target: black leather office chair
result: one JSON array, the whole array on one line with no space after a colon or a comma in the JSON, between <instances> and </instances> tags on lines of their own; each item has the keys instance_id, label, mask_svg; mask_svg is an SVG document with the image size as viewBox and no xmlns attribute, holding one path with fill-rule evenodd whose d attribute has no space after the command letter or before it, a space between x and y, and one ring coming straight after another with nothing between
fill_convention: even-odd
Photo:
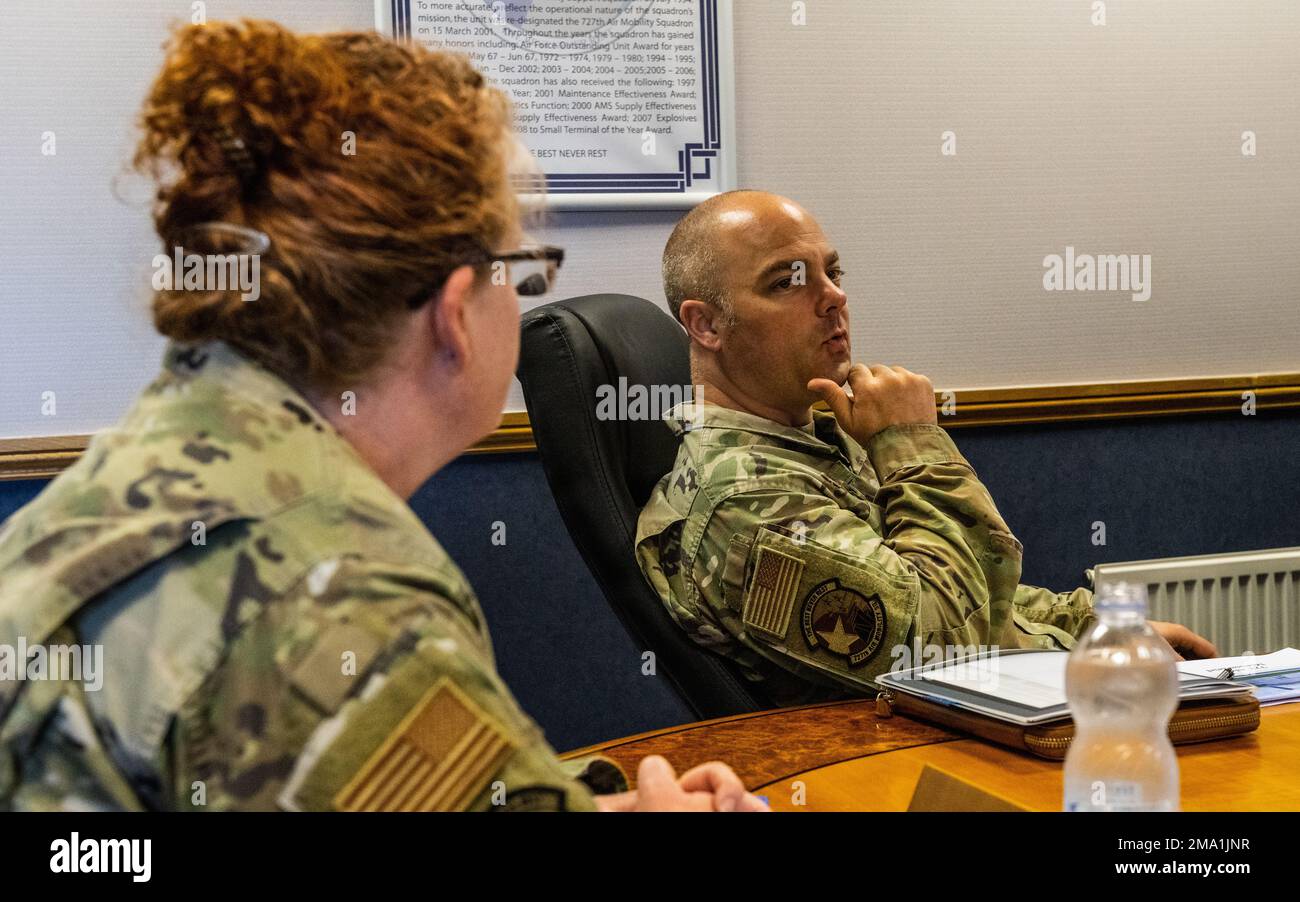
<instances>
[{"instance_id":1,"label":"black leather office chair","mask_svg":"<svg viewBox=\"0 0 1300 902\"><path fill-rule=\"evenodd\" d=\"M612 608L641 648L655 652L657 671L667 677L697 716L706 719L765 708L730 662L692 642L672 619L639 570L633 553L637 518L655 483L673 467L679 439L660 420L601 420L596 417L597 388L602 385L617 386L621 376L631 385L690 385L688 341L680 326L651 302L627 295L601 294L554 302L535 309L523 316L519 378L544 471L568 531Z\"/></svg>"}]
</instances>

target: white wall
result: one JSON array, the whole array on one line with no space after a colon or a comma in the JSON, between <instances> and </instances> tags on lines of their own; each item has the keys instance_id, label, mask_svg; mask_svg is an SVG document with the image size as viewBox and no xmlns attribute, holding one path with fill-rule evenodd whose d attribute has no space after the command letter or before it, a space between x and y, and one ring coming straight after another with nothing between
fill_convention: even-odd
<instances>
[{"instance_id":1,"label":"white wall","mask_svg":"<svg viewBox=\"0 0 1300 902\"><path fill-rule=\"evenodd\" d=\"M742 2L735 20L741 181L791 194L813 210L844 255L856 323L854 354L924 370L941 386L959 388L1298 371L1300 357L1300 4L1291 0L1107 0L1105 27L1090 25L1091 0L910 0L906 2L809 2L807 27L789 26L789 2ZM1069 246L1092 253L1150 253L1155 285L1150 301L1135 304L1128 294L1042 291L1043 257ZM1242 157L1241 132L1257 132L1258 156ZM957 133L957 156L940 155L940 134Z\"/></svg>"},{"instance_id":2,"label":"white wall","mask_svg":"<svg viewBox=\"0 0 1300 902\"><path fill-rule=\"evenodd\" d=\"M135 146L135 121L146 91L162 62L162 47L171 21L190 21L190 0L0 0L0 437L85 434L114 422L157 369L163 344L151 328L148 312L150 261L158 248L148 213L148 186L139 178L120 178ZM209 19L262 15L305 30L373 27L372 0L206 0ZM54 391L56 416L42 415L42 395ZM56 154L41 154L44 132L55 132ZM126 203L114 196L114 178Z\"/></svg>"}]
</instances>

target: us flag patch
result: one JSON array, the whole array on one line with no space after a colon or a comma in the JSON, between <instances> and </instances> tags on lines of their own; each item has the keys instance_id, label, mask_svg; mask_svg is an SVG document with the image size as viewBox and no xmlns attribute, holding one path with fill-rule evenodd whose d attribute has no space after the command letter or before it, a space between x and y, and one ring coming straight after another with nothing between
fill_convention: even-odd
<instances>
[{"instance_id":1,"label":"us flag patch","mask_svg":"<svg viewBox=\"0 0 1300 902\"><path fill-rule=\"evenodd\" d=\"M784 641L795 604L800 577L804 566L803 560L767 547L759 547L749 590L745 596L742 613L744 627Z\"/></svg>"},{"instance_id":2,"label":"us flag patch","mask_svg":"<svg viewBox=\"0 0 1300 902\"><path fill-rule=\"evenodd\" d=\"M407 716L332 801L339 811L458 811L467 808L513 751L505 733L474 701L447 678L430 688Z\"/></svg>"}]
</instances>

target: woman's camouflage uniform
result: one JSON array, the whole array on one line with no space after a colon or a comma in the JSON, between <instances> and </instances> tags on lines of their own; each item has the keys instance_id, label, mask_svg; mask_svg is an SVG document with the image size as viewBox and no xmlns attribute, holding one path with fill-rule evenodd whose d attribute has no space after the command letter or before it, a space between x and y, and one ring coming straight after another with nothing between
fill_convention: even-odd
<instances>
[{"instance_id":1,"label":"woman's camouflage uniform","mask_svg":"<svg viewBox=\"0 0 1300 902\"><path fill-rule=\"evenodd\" d=\"M497 675L482 612L462 574L421 522L296 390L221 344L168 348L164 371L118 426L96 436L86 454L0 530L0 645L99 645L103 651L103 688L87 692L83 680L0 680L0 808L317 809L592 809L592 792L572 775L581 770L604 791L623 787L611 765L562 765Z\"/></svg>"}]
</instances>

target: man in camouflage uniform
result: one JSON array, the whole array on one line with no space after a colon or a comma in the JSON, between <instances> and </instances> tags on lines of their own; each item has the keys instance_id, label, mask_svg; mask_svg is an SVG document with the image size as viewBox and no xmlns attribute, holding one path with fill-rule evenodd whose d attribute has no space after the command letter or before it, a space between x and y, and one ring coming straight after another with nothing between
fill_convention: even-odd
<instances>
[{"instance_id":1,"label":"man in camouflage uniform","mask_svg":"<svg viewBox=\"0 0 1300 902\"><path fill-rule=\"evenodd\" d=\"M675 620L700 644L733 660L774 704L793 704L874 690L873 679L891 669L992 647L1068 648L1094 621L1088 589L1059 594L1019 583L1023 550L970 465L937 422L933 389L926 378L897 367L851 365L847 307L838 255L811 216L788 198L743 190L712 198L683 217L665 249L664 276L668 303L691 337L692 377L704 402L677 406L665 420L683 440L674 468L657 485L639 519L636 549L639 565ZM1214 647L1179 625L1156 623L1157 630L1186 655L1210 656ZM820 396L833 413L810 410Z\"/></svg>"},{"instance_id":2,"label":"man in camouflage uniform","mask_svg":"<svg viewBox=\"0 0 1300 902\"><path fill-rule=\"evenodd\" d=\"M0 809L337 809L342 810L593 809L593 789L608 793L625 787L617 767L597 759L562 765L497 675L482 611L460 571L413 513L302 395L219 342L169 349L162 373L118 426L97 436L83 457L0 530L0 647L71 645L103 647L102 689L90 692L79 679L0 679Z\"/></svg>"}]
</instances>

